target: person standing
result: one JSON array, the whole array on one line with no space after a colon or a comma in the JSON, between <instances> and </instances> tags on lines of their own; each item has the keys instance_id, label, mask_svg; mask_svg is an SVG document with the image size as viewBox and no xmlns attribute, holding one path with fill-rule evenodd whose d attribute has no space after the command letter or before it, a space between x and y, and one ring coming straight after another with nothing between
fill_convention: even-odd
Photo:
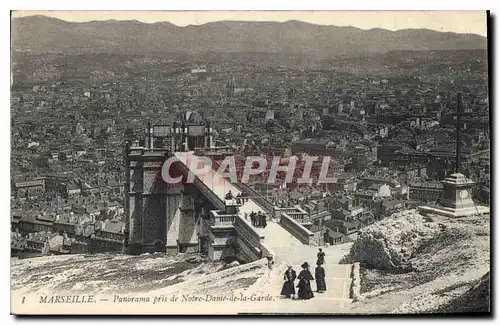
<instances>
[{"instance_id":1,"label":"person standing","mask_svg":"<svg viewBox=\"0 0 500 325\"><path fill-rule=\"evenodd\" d=\"M317 255L317 263L315 264L320 265L325 264L325 254L322 250L322 248L319 248L319 251Z\"/></svg>"},{"instance_id":2,"label":"person standing","mask_svg":"<svg viewBox=\"0 0 500 325\"><path fill-rule=\"evenodd\" d=\"M313 276L312 275L309 270L309 264L305 261L301 266L303 269L299 274L297 278L299 279L298 288L298 299L301 299L305 300L310 299L314 297L314 295L312 291L310 281L314 280Z\"/></svg>"},{"instance_id":3,"label":"person standing","mask_svg":"<svg viewBox=\"0 0 500 325\"><path fill-rule=\"evenodd\" d=\"M252 211L250 215L251 221L252 226L255 227L256 225L256 216L254 212Z\"/></svg>"},{"instance_id":4,"label":"person standing","mask_svg":"<svg viewBox=\"0 0 500 325\"><path fill-rule=\"evenodd\" d=\"M256 225L258 228L262 227L262 214L260 210L257 214L257 225Z\"/></svg>"},{"instance_id":5,"label":"person standing","mask_svg":"<svg viewBox=\"0 0 500 325\"><path fill-rule=\"evenodd\" d=\"M315 270L315 275L317 291L318 293L322 293L326 291L325 272L324 268L320 265L322 264L318 264Z\"/></svg>"},{"instance_id":6,"label":"person standing","mask_svg":"<svg viewBox=\"0 0 500 325\"><path fill-rule=\"evenodd\" d=\"M267 220L265 219L267 219L266 214L262 214L262 227L265 228L266 228L267 224Z\"/></svg>"},{"instance_id":7,"label":"person standing","mask_svg":"<svg viewBox=\"0 0 500 325\"><path fill-rule=\"evenodd\" d=\"M295 295L295 289L294 282L297 277L296 273L290 264L285 272L284 277L285 282L284 283L280 294L289 298L293 295Z\"/></svg>"},{"instance_id":8,"label":"person standing","mask_svg":"<svg viewBox=\"0 0 500 325\"><path fill-rule=\"evenodd\" d=\"M233 194L232 193L230 189L229 192L226 194L225 199L226 200L233 200L234 198Z\"/></svg>"}]
</instances>

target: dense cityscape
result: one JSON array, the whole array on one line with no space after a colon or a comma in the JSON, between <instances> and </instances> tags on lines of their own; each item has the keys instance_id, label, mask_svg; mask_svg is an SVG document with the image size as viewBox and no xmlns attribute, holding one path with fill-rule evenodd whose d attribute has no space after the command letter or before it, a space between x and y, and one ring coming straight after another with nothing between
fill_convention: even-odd
<instances>
[{"instance_id":1,"label":"dense cityscape","mask_svg":"<svg viewBox=\"0 0 500 325\"><path fill-rule=\"evenodd\" d=\"M123 155L124 141L142 138L147 123L171 125L175 122L210 123L216 131L215 146L229 146L235 154L248 155L252 153L273 156L299 155L304 153L334 157L331 169L338 181L325 187L282 188L254 180L252 186L281 204L300 204L306 211L318 215L313 231L322 233L328 243L341 243L352 240L359 229L385 217L399 208L437 201L442 186L440 182L455 166L455 131L453 117L456 107L456 93L461 92L465 112L474 113L464 118L463 152L464 173L476 182L475 197L485 204L489 201L489 121L486 52L470 51L471 56L461 62L459 52L451 52L427 53L431 58L422 58L414 53L405 53L384 72L352 72L348 69L301 69L245 64L240 60L180 62L176 60L142 56L84 55L64 57L54 54L41 58L27 53L14 53L12 97L12 221L18 240L13 239L12 248L25 247L40 251L47 239L53 253L82 251L89 244L88 237L92 235L117 243L123 240L124 221L123 187L125 182ZM117 250L120 245L109 244Z\"/></svg>"}]
</instances>

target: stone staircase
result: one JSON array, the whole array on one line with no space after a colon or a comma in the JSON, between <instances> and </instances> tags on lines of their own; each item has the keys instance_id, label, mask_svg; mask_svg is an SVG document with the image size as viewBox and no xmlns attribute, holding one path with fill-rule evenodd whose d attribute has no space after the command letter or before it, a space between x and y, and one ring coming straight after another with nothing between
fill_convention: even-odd
<instances>
[{"instance_id":1,"label":"stone staircase","mask_svg":"<svg viewBox=\"0 0 500 325\"><path fill-rule=\"evenodd\" d=\"M285 256L292 253L291 249L305 246L295 237L277 223L271 220L268 220L266 228L253 228L258 234L264 236L263 244L274 252L275 263L281 263L285 261Z\"/></svg>"},{"instance_id":2,"label":"stone staircase","mask_svg":"<svg viewBox=\"0 0 500 325\"><path fill-rule=\"evenodd\" d=\"M323 293L317 293L316 282L312 280L311 286L315 296L314 300L336 300L340 299L345 300L350 300L350 291L352 280L351 275L352 265L348 264L326 264L322 266L325 270L325 280L327 288L327 291ZM293 267L298 274L301 270L300 265L294 265ZM310 270L314 278L314 272L315 266L312 266Z\"/></svg>"},{"instance_id":3,"label":"stone staircase","mask_svg":"<svg viewBox=\"0 0 500 325\"><path fill-rule=\"evenodd\" d=\"M275 247L276 263L271 271L266 274L259 282L249 288L242 290L246 295L254 293L258 295L270 294L274 296L275 300L272 304L260 304L248 310L248 312L283 313L341 313L346 312L352 301L350 294L352 282L351 274L353 265L349 264L338 264L340 257L347 249L333 246L323 248L326 254L326 264L323 266L325 270L327 291L323 293L316 293L316 281L312 281L311 286L314 293L314 298L309 300L294 300L279 296L284 281L283 277L288 264L292 265L293 269L299 274L301 270L300 265L306 260L311 266L310 272L314 275L316 256L318 249L317 247L294 243L286 247ZM295 287L299 281L295 280Z\"/></svg>"},{"instance_id":4,"label":"stone staircase","mask_svg":"<svg viewBox=\"0 0 500 325\"><path fill-rule=\"evenodd\" d=\"M251 287L240 291L244 294L249 295L253 294L260 295L271 293L275 299L272 304L257 304L254 306L245 306L245 311L251 313L313 313L341 314L346 312L352 301L350 297L350 292L352 281L351 275L352 265L348 264L344 264L328 263L322 267L325 267L327 291L323 293L316 293L316 281L312 281L311 286L314 292L314 298L307 300L298 300L288 299L279 295L283 284L283 278L286 267L286 262L274 268L268 274L263 276L263 279ZM292 264L297 273L301 270L300 266L303 262L299 264ZM314 267L311 271L314 277ZM295 280L295 287L299 281Z\"/></svg>"},{"instance_id":5,"label":"stone staircase","mask_svg":"<svg viewBox=\"0 0 500 325\"><path fill-rule=\"evenodd\" d=\"M344 248L336 246L322 248L326 254L326 263L323 267L325 268L327 291L321 294L315 292L315 298L306 301L287 299L280 296L281 289L283 284L283 278L287 265L292 265L298 275L301 270L300 265L306 260L311 266L311 272L314 276L316 257L318 250L317 246L305 245L274 220L267 218L267 228L255 228L250 225L250 221L244 218L245 213L266 211L253 200L249 198L239 209L240 218L248 223L259 235L264 236L262 243L271 253L274 258L274 264L272 270L267 270L254 285L244 289L237 289L235 293L263 295L273 295L274 301L270 303L243 304L239 306L239 312L278 313L339 313L351 303L350 294L352 280L351 276L352 268L350 264L341 265L337 263L344 253ZM211 170L199 178L221 201L230 189L234 196L242 192L227 180L215 177L216 171ZM192 154L184 154L187 161L197 158ZM312 290L316 292L316 284L313 280L312 285Z\"/></svg>"}]
</instances>

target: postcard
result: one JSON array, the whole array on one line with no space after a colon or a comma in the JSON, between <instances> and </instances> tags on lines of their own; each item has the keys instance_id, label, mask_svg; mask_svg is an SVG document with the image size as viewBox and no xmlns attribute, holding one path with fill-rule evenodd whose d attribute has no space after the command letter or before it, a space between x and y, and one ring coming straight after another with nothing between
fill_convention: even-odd
<instances>
[{"instance_id":1,"label":"postcard","mask_svg":"<svg viewBox=\"0 0 500 325\"><path fill-rule=\"evenodd\" d=\"M17 315L76 314L97 315L226 315L315 314L334 315L490 313L490 97L488 63L488 12L484 11L86 11L13 11L11 25L11 313Z\"/></svg>"}]
</instances>

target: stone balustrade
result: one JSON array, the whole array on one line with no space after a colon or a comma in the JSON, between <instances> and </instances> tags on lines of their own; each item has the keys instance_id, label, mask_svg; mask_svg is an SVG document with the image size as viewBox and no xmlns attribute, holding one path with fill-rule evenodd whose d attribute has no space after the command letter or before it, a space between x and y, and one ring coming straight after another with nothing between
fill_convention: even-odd
<instances>
[{"instance_id":1,"label":"stone balustrade","mask_svg":"<svg viewBox=\"0 0 500 325\"><path fill-rule=\"evenodd\" d=\"M294 206L296 207L283 207L285 208L276 207L273 209L276 211L274 212L278 214L283 212L288 214L293 213L302 214L307 215L308 214L305 210L298 206Z\"/></svg>"},{"instance_id":2,"label":"stone balustrade","mask_svg":"<svg viewBox=\"0 0 500 325\"><path fill-rule=\"evenodd\" d=\"M284 213L285 213L291 218L300 224L307 224L311 223L309 215L306 211L299 207L288 207L286 208L274 208L274 213L275 217L279 217Z\"/></svg>"},{"instance_id":3,"label":"stone balustrade","mask_svg":"<svg viewBox=\"0 0 500 325\"><path fill-rule=\"evenodd\" d=\"M215 211L210 211L211 215L211 225L217 227L224 226L228 226L232 227L234 223L236 216L237 215L231 214L220 214L220 211L217 211L213 210Z\"/></svg>"},{"instance_id":4,"label":"stone balustrade","mask_svg":"<svg viewBox=\"0 0 500 325\"><path fill-rule=\"evenodd\" d=\"M309 222L309 218L307 214L305 215L301 213L289 212L291 213L286 213L288 216L297 222L302 224L303 223Z\"/></svg>"},{"instance_id":5,"label":"stone balustrade","mask_svg":"<svg viewBox=\"0 0 500 325\"><path fill-rule=\"evenodd\" d=\"M239 250L238 257L247 261L254 261L261 258L274 255L272 251L262 245L264 238L264 236L259 235L251 225L241 217L235 214L224 214L220 211L214 210L210 212L210 219L203 221L200 233L208 237L211 247L213 247L227 244L228 235L236 240ZM235 231L229 234L228 231ZM219 250L224 248L218 247Z\"/></svg>"}]
</instances>

